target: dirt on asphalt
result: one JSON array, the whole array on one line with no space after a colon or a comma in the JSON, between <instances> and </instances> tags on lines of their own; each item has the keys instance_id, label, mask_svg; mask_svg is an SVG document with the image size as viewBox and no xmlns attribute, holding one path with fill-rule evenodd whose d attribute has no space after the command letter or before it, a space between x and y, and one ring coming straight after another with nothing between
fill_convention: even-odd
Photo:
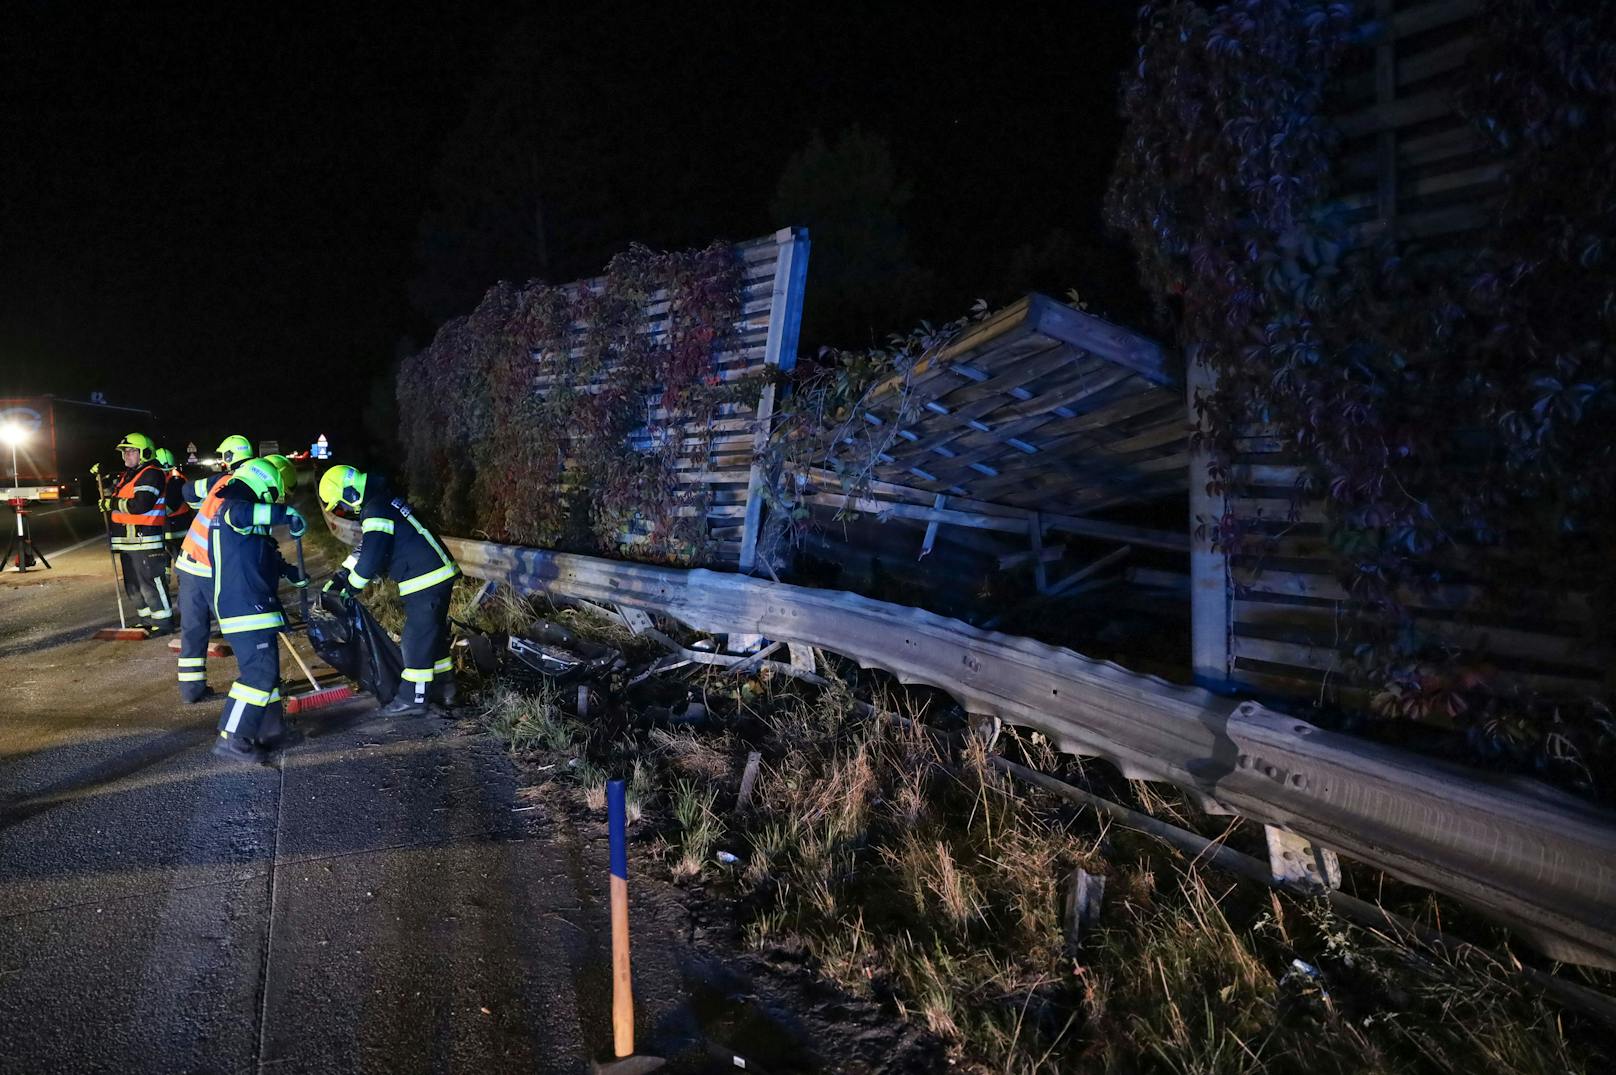
<instances>
[{"instance_id":1,"label":"dirt on asphalt","mask_svg":"<svg viewBox=\"0 0 1616 1075\"><path fill-rule=\"evenodd\" d=\"M610 1052L610 974L605 821L518 796L521 780L505 750L465 720L382 720L367 699L310 715L305 740L260 769L211 757L218 703L178 704L172 655L163 641L97 642L88 635L116 620L106 549L95 545L52 559L54 572L0 576L0 1034L6 1071L580 1072ZM737 1054L755 1071L926 1071L940 1062L923 1040L870 1005L836 994L802 967L737 956L732 916L636 867L631 890L639 1050L669 1057L672 1072L733 1071ZM234 661L209 660L210 685L227 690Z\"/></svg>"}]
</instances>

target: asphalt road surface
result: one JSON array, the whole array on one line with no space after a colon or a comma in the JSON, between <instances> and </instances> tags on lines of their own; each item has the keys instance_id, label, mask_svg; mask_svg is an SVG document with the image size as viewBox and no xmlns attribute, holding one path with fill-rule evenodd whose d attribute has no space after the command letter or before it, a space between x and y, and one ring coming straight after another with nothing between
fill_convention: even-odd
<instances>
[{"instance_id":1,"label":"asphalt road surface","mask_svg":"<svg viewBox=\"0 0 1616 1075\"><path fill-rule=\"evenodd\" d=\"M558 839L540 813L513 809L515 777L508 760L488 739L436 718L389 723L364 699L307 719L308 738L270 767L246 767L210 756L219 703L178 704L172 655L162 640L121 643L90 640L94 628L117 624L106 546L94 544L50 557L55 570L0 573L0 1070L8 1072L116 1072L583 1071L610 1043L606 915L597 884L604 876L604 847ZM643 981L670 957L637 936L637 976ZM226 690L235 666L228 657L208 662L213 689ZM672 999L643 1004L642 1023L665 1017Z\"/></svg>"}]
</instances>

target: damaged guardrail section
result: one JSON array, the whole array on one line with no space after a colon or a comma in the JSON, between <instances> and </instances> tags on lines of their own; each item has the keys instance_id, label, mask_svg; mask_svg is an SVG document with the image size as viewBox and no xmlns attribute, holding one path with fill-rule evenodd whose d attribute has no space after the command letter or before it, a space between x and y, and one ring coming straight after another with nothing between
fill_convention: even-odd
<instances>
[{"instance_id":1,"label":"damaged guardrail section","mask_svg":"<svg viewBox=\"0 0 1616 1075\"><path fill-rule=\"evenodd\" d=\"M508 585L517 592L624 605L670 616L702 631L754 633L773 640L819 646L912 683L942 688L973 712L1039 731L1071 753L1106 758L1131 778L1174 783L1212 811L1234 813L1293 832L1407 881L1455 898L1517 929L1550 957L1616 969L1616 816L1532 781L1497 778L1322 729L1251 702L1236 702L1023 638L978 629L934 614L841 592L785 585L738 574L668 568L450 538L445 542L468 574Z\"/></svg>"}]
</instances>

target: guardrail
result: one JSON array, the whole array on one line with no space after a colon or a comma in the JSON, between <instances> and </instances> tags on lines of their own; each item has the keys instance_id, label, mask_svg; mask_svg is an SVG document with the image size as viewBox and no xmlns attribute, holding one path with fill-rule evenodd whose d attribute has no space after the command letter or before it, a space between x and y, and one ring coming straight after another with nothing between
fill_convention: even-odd
<instances>
[{"instance_id":1,"label":"guardrail","mask_svg":"<svg viewBox=\"0 0 1616 1075\"><path fill-rule=\"evenodd\" d=\"M508 585L518 592L619 604L671 616L699 630L746 633L827 649L900 679L946 690L970 712L1041 732L1069 753L1107 758L1132 779L1172 782L1209 811L1238 814L1292 832L1407 881L1455 898L1514 928L1548 956L1564 961L1616 969L1616 815L1527 779L1499 778L1328 731L1262 706L1168 683L1028 639L975 628L956 620L839 591L817 590L702 569L684 570L449 538L445 542L468 575ZM334 521L333 532L352 542L355 528Z\"/></svg>"}]
</instances>

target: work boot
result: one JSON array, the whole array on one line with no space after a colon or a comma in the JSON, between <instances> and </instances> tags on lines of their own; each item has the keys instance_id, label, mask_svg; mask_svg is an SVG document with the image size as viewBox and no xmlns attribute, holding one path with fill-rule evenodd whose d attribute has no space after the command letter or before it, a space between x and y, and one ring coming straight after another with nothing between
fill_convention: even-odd
<instances>
[{"instance_id":1,"label":"work boot","mask_svg":"<svg viewBox=\"0 0 1616 1075\"><path fill-rule=\"evenodd\" d=\"M458 689L456 680L453 675L436 677L429 692L429 700L435 701L445 707L454 707L458 701Z\"/></svg>"},{"instance_id":2,"label":"work boot","mask_svg":"<svg viewBox=\"0 0 1616 1075\"><path fill-rule=\"evenodd\" d=\"M250 740L240 736L220 733L211 751L215 756L242 763L261 765L266 764L268 760L266 752Z\"/></svg>"},{"instance_id":3,"label":"work boot","mask_svg":"<svg viewBox=\"0 0 1616 1075\"><path fill-rule=\"evenodd\" d=\"M182 687L180 691L180 698L181 704L190 705L214 699L218 695L209 687L203 686L198 689L188 690Z\"/></svg>"},{"instance_id":4,"label":"work boot","mask_svg":"<svg viewBox=\"0 0 1616 1075\"><path fill-rule=\"evenodd\" d=\"M266 752L285 751L303 742L305 737L303 732L295 727L287 726L278 734L271 737L259 740L257 745Z\"/></svg>"},{"instance_id":5,"label":"work boot","mask_svg":"<svg viewBox=\"0 0 1616 1075\"><path fill-rule=\"evenodd\" d=\"M416 701L413 696L399 693L392 701L378 710L379 715L390 717L403 717L425 715L430 711L427 703L423 701Z\"/></svg>"}]
</instances>

